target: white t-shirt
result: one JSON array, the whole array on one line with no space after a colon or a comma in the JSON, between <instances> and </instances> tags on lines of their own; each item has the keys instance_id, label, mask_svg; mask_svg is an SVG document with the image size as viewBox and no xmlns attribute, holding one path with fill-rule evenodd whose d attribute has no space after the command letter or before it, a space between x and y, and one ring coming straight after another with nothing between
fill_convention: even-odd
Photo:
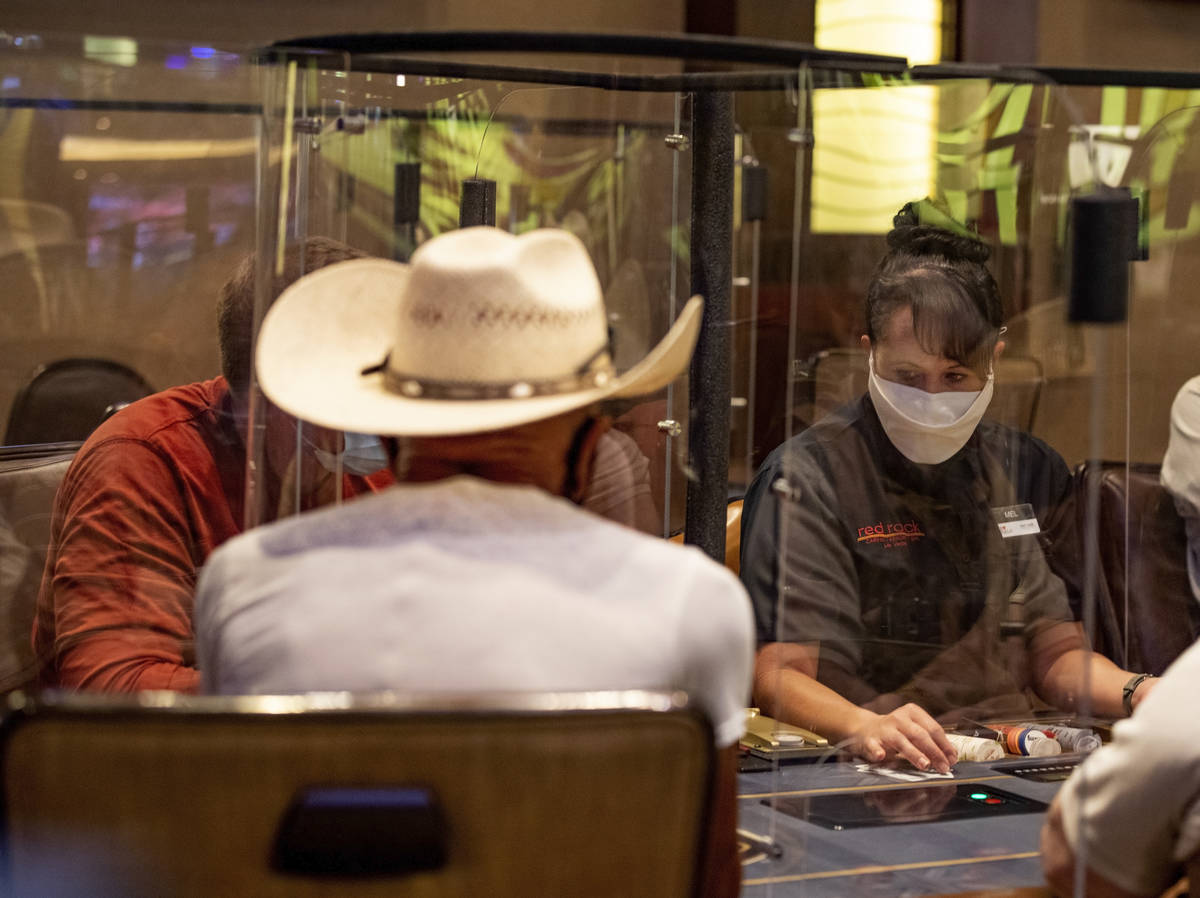
<instances>
[{"instance_id":1,"label":"white t-shirt","mask_svg":"<svg viewBox=\"0 0 1200 898\"><path fill-rule=\"evenodd\" d=\"M1188 545L1188 572L1194 597L1200 602L1200 377L1195 377L1184 384L1175 397L1171 411L1169 445L1163 461L1160 477L1162 484L1173 496L1178 511L1185 521Z\"/></svg>"},{"instance_id":2,"label":"white t-shirt","mask_svg":"<svg viewBox=\"0 0 1200 898\"><path fill-rule=\"evenodd\" d=\"M682 689L711 718L718 746L730 746L742 735L750 685L754 644L750 602L737 578L701 553L608 522L533 487L500 485L468 476L428 484L397 486L337 508L310 513L248 532L219 547L201 573L195 603L198 662L206 691L229 694L293 693L324 690L521 691L628 689Z\"/></svg>"},{"instance_id":3,"label":"white t-shirt","mask_svg":"<svg viewBox=\"0 0 1200 898\"><path fill-rule=\"evenodd\" d=\"M1078 858L1082 840L1086 840L1086 865L1121 888L1137 894L1158 894L1182 873L1178 868L1200 853L1200 716L1196 708L1196 694L1200 686L1200 643L1196 643L1177 659L1130 719L1115 724L1113 742L1095 752L1075 772L1060 792L1066 838Z\"/></svg>"}]
</instances>

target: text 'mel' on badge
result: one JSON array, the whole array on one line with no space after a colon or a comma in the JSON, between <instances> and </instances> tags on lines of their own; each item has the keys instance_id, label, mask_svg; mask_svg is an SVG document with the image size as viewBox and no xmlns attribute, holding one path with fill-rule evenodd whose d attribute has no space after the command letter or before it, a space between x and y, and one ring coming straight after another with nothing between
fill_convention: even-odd
<instances>
[{"instance_id":1,"label":"text 'mel' on badge","mask_svg":"<svg viewBox=\"0 0 1200 898\"><path fill-rule=\"evenodd\" d=\"M1040 527L1033 508L1031 504L1025 504L993 508L992 513L1002 536L1006 538L1039 533Z\"/></svg>"}]
</instances>

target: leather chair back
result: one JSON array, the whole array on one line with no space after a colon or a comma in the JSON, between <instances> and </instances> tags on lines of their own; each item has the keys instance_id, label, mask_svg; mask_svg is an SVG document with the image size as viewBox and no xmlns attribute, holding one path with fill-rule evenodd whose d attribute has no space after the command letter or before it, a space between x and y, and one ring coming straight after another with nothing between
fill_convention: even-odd
<instances>
[{"instance_id":1,"label":"leather chair back","mask_svg":"<svg viewBox=\"0 0 1200 898\"><path fill-rule=\"evenodd\" d=\"M711 727L675 695L641 692L474 696L390 694L371 700L339 694L237 698L150 693L112 697L76 695L24 699L3 723L4 894L340 896L499 896L560 895L582 898L693 896L715 761Z\"/></svg>"},{"instance_id":2,"label":"leather chair back","mask_svg":"<svg viewBox=\"0 0 1200 898\"><path fill-rule=\"evenodd\" d=\"M0 449L0 693L27 686L36 678L36 668L31 645L31 630L49 542L52 510L56 491L73 457L76 445L47 447L48 455Z\"/></svg>"},{"instance_id":3,"label":"leather chair back","mask_svg":"<svg viewBox=\"0 0 1200 898\"><path fill-rule=\"evenodd\" d=\"M736 575L740 573L740 552L741 522L743 503L742 498L730 502L727 506L726 539L724 565Z\"/></svg>"},{"instance_id":4,"label":"leather chair back","mask_svg":"<svg viewBox=\"0 0 1200 898\"><path fill-rule=\"evenodd\" d=\"M1187 573L1185 527L1168 492L1160 485L1158 465L1106 461L1098 464L1084 463L1075 470L1076 511L1081 534L1086 534L1085 518L1089 491L1096 490L1098 499L1097 554L1099 569L1096 647L1127 669L1159 674L1200 636L1200 607L1192 595Z\"/></svg>"},{"instance_id":5,"label":"leather chair back","mask_svg":"<svg viewBox=\"0 0 1200 898\"><path fill-rule=\"evenodd\" d=\"M41 366L14 399L10 412L4 442L11 445L84 440L104 419L111 409L149 395L154 389L140 374L123 364L106 359L68 358Z\"/></svg>"}]
</instances>

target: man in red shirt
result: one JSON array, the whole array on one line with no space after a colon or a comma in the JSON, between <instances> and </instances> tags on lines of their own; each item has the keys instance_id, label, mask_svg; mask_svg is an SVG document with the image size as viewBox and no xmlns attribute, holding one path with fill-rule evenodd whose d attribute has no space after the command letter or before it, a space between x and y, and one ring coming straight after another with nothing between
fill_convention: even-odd
<instances>
[{"instance_id":1,"label":"man in red shirt","mask_svg":"<svg viewBox=\"0 0 1200 898\"><path fill-rule=\"evenodd\" d=\"M198 570L215 548L244 529L245 513L248 403L254 305L254 258L247 258L221 290L218 312L222 377L164 390L121 410L95 430L74 458L55 499L49 550L32 634L41 685L108 691L156 689L195 691L200 683L193 650L192 600ZM305 426L298 436L294 419L268 404L263 435L266 507L256 517L264 520L327 503L338 495L338 478L316 462L320 452L295 453L298 440L334 448L338 435ZM363 255L348 246L318 236L288 252L282 275L275 278L273 296L305 272ZM366 477L342 474L340 495L348 497L392 483L387 469Z\"/></svg>"}]
</instances>

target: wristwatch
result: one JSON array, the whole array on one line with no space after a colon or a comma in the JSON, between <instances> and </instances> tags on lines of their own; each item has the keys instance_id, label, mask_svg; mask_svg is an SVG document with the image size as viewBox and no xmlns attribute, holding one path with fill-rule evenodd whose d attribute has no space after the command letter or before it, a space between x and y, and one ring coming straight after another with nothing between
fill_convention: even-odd
<instances>
[{"instance_id":1,"label":"wristwatch","mask_svg":"<svg viewBox=\"0 0 1200 898\"><path fill-rule=\"evenodd\" d=\"M1131 716L1133 712L1132 703L1132 699L1134 694L1144 680L1154 677L1148 673L1140 673L1130 678L1125 684L1122 690L1122 703L1126 716Z\"/></svg>"}]
</instances>

